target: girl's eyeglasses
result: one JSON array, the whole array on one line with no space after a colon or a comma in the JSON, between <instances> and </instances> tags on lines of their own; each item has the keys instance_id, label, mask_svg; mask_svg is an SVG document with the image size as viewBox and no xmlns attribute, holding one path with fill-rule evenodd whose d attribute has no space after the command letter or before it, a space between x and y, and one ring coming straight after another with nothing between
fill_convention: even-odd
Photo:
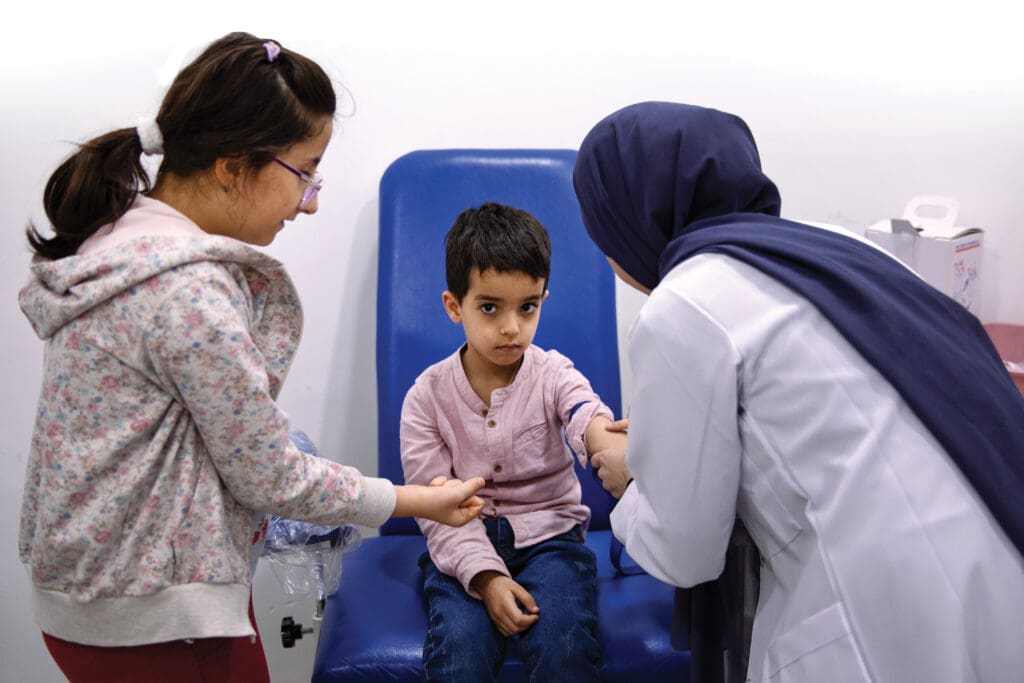
<instances>
[{"instance_id":1,"label":"girl's eyeglasses","mask_svg":"<svg viewBox=\"0 0 1024 683\"><path fill-rule=\"evenodd\" d=\"M324 179L318 174L312 177L278 158L273 156L274 161L294 174L307 184L299 204L299 209L304 209L310 203L320 190Z\"/></svg>"}]
</instances>

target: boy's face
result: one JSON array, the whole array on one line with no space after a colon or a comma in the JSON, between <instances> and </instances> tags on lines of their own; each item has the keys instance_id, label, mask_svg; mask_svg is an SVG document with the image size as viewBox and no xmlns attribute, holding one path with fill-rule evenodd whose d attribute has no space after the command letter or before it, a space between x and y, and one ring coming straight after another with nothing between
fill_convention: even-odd
<instances>
[{"instance_id":1,"label":"boy's face","mask_svg":"<svg viewBox=\"0 0 1024 683\"><path fill-rule=\"evenodd\" d=\"M545 282L520 271L498 272L492 269L481 272L475 267L470 274L468 291L460 303L451 292L444 292L443 299L445 308L452 321L463 325L468 345L464 360L469 367L493 370L508 368L517 364L533 340L539 320L541 306L548 293L544 288Z\"/></svg>"}]
</instances>

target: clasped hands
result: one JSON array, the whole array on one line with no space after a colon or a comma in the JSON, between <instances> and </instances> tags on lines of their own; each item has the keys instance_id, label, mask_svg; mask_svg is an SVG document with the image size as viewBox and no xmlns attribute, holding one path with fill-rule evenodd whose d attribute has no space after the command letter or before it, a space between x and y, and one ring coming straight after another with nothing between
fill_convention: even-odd
<instances>
[{"instance_id":1,"label":"clasped hands","mask_svg":"<svg viewBox=\"0 0 1024 683\"><path fill-rule=\"evenodd\" d=\"M629 482L632 478L630 471L625 461L626 457L626 447L615 445L593 453L590 459L590 463L602 483L602 487L617 499L621 498ZM629 418L611 422L604 427L606 431L625 435L628 429Z\"/></svg>"},{"instance_id":2,"label":"clasped hands","mask_svg":"<svg viewBox=\"0 0 1024 683\"><path fill-rule=\"evenodd\" d=\"M440 476L431 481L430 486L414 485L396 486L396 505L392 517L419 517L457 527L462 526L478 517L483 509L484 501L476 494L485 484L483 477L476 477L463 481Z\"/></svg>"}]
</instances>

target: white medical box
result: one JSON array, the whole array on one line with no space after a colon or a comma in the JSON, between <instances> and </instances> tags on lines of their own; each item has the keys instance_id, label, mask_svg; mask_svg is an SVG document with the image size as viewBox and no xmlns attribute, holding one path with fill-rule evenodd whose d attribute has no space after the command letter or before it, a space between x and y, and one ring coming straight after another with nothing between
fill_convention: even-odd
<instances>
[{"instance_id":1,"label":"white medical box","mask_svg":"<svg viewBox=\"0 0 1024 683\"><path fill-rule=\"evenodd\" d=\"M919 195L910 200L901 219L888 219L877 222L866 229L864 236L892 254L921 276L925 281L956 300L973 313L978 314L980 252L983 239L983 229L957 226L956 222L959 212L959 202L952 198L930 195Z\"/></svg>"}]
</instances>

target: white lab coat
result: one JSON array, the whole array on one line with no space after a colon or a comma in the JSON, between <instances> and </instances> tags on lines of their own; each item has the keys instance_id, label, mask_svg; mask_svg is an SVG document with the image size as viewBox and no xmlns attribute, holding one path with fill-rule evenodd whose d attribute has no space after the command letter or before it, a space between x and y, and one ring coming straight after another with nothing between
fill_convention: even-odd
<instances>
[{"instance_id":1,"label":"white lab coat","mask_svg":"<svg viewBox=\"0 0 1024 683\"><path fill-rule=\"evenodd\" d=\"M637 562L660 580L685 588L718 576L735 515L741 517L764 557L748 680L795 681L991 682L1024 681L1024 561L946 453L884 379L864 361L811 304L758 270L723 255L702 254L679 265L654 290L631 329L629 353L635 380L627 459L635 480L611 515L614 532ZM917 363L912 349L907 349L907 363Z\"/></svg>"}]
</instances>

